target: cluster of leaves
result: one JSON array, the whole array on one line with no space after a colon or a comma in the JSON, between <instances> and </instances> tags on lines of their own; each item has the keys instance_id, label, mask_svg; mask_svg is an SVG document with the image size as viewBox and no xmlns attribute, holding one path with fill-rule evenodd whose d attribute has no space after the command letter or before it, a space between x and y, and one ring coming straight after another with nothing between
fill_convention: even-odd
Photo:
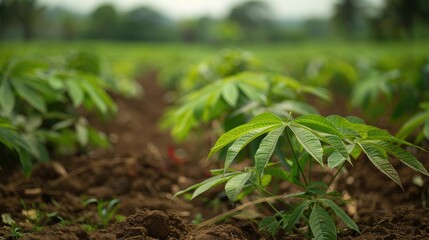
<instances>
[{"instance_id":1,"label":"cluster of leaves","mask_svg":"<svg viewBox=\"0 0 429 240\"><path fill-rule=\"evenodd\" d=\"M272 205L276 214L261 221L260 226L274 234L280 228L290 231L296 229L298 223L303 223L308 229L307 237L319 239L336 239L337 231L333 215L337 216L351 229L359 231L357 226L338 204L344 202L339 193L330 189L331 184L346 164L357 158L361 155L365 155L374 166L402 187L398 174L389 161L389 155L395 158L414 170L429 176L428 172L418 160L399 145L418 147L412 144L394 137L387 132L378 128L364 124L362 120L355 117L346 118L335 115L324 117L313 114L309 114L292 119L288 118L284 120L272 113L262 113L250 121L227 132L220 137L210 152L209 157L228 146L227 152L223 169L213 171L215 176L175 194L182 194L189 191L193 191L191 199L220 184L225 183L225 192L231 202L236 202L252 192L258 192L260 197L273 196L268 190L269 182L275 178L289 182L301 188L301 192L281 195L275 199L286 201L290 198L295 198L299 201L288 209L277 209ZM233 170L231 166L241 150L257 138L263 136L255 155L253 165L248 167L241 171ZM331 180L327 183L312 179L312 171L316 163L336 171ZM277 145L281 145L283 155L276 154Z\"/></svg>"},{"instance_id":2,"label":"cluster of leaves","mask_svg":"<svg viewBox=\"0 0 429 240\"><path fill-rule=\"evenodd\" d=\"M10 126L4 125L0 133L4 144L8 148L0 147L1 154L7 158L15 159L9 150L15 150L19 155L23 169L26 174L30 174L32 163L31 158L44 162L48 160L50 150L62 154L71 153L89 146L103 147L108 146L108 142L104 134L89 126L88 121L83 117L82 110L89 112L97 111L100 116L107 117L116 111L116 105L105 91L113 87L103 77L100 73L100 62L94 55L83 53L74 53L67 57L60 63L53 64L47 61L31 58L13 59L2 59L0 66L0 117L7 120L15 128L12 136Z\"/></svg>"},{"instance_id":3,"label":"cluster of leaves","mask_svg":"<svg viewBox=\"0 0 429 240\"><path fill-rule=\"evenodd\" d=\"M429 77L429 64L426 57L408 56L406 60L389 56L377 56L377 58L365 58L351 59L331 58L327 57L323 58L315 58L303 62L304 69L299 70L295 75L299 78L319 86L323 86L333 91L337 94L346 96L350 96L350 105L362 109L367 116L373 118L385 115L390 112L392 120L401 119L408 115L416 112L420 103L427 100L429 89L428 81ZM383 106L379 104L380 100L386 102Z\"/></svg>"},{"instance_id":4,"label":"cluster of leaves","mask_svg":"<svg viewBox=\"0 0 429 240\"><path fill-rule=\"evenodd\" d=\"M245 53L233 57L231 61L219 61L223 56L216 58L216 64L206 65L206 63L199 64L197 70L192 70L183 82L183 88L186 94L176 102L174 106L165 113L162 122L162 126L171 130L173 136L178 140L184 140L193 128L215 120L220 120L223 124L223 130L227 130L244 123L253 117L265 111L270 111L279 114L287 113L291 111L299 115L317 112L314 108L302 101L304 94L310 94L329 101L329 95L326 90L305 85L291 78L278 74L261 71L251 71L252 64L248 63L248 57Z\"/></svg>"}]
</instances>

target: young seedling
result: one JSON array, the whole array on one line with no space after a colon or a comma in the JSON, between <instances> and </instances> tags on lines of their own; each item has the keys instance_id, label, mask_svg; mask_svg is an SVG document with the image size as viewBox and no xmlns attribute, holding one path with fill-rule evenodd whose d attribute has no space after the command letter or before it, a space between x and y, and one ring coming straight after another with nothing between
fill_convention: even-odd
<instances>
[{"instance_id":1,"label":"young seedling","mask_svg":"<svg viewBox=\"0 0 429 240\"><path fill-rule=\"evenodd\" d=\"M425 175L429 175L423 165L412 155L399 146L404 145L420 148L410 143L401 140L378 128L364 124L362 120L355 117L346 118L334 115L326 117L310 114L293 119L284 120L271 113L264 113L255 117L248 123L237 127L227 132L220 137L210 152L209 157L227 146L228 148L223 169L211 171L216 175L175 194L179 195L189 191L193 191L192 199L215 186L225 183L225 192L232 204L255 190L261 197L248 205L266 202L274 210L275 214L264 219L260 223L260 227L274 234L280 229L290 232L294 230L303 233L307 239L337 239L337 229L333 215L342 220L347 227L359 232L358 225L339 207L345 202L340 193L331 189L332 184L347 163L352 164L352 160L364 154L374 166L402 187L398 174L389 161L389 155L396 158L409 167ZM240 151L258 137L263 137L255 154L253 165L238 172L230 167ZM284 180L296 185L301 191L274 196L269 191L269 184L272 178ZM320 164L323 168L327 167L335 171L329 181L325 182L312 178L315 164ZM272 155L281 141L285 157L274 159ZM270 203L275 199L283 202L290 207L282 210ZM298 228L297 222L301 225L306 228ZM291 198L297 199L291 203Z\"/></svg>"},{"instance_id":2,"label":"young seedling","mask_svg":"<svg viewBox=\"0 0 429 240\"><path fill-rule=\"evenodd\" d=\"M9 213L4 213L1 215L2 221L2 222L10 227L10 237L13 239L18 239L22 237L23 237L23 234L21 232L22 229L20 227L16 226L16 224L15 219L14 221Z\"/></svg>"},{"instance_id":3,"label":"young seedling","mask_svg":"<svg viewBox=\"0 0 429 240\"><path fill-rule=\"evenodd\" d=\"M119 208L119 200L117 199L113 199L109 201L100 200L95 198L90 198L84 202L84 206L88 206L90 204L95 204L97 207L97 214L101 222L100 225L103 227L105 227L110 223L112 219L117 217L116 213Z\"/></svg>"}]
</instances>

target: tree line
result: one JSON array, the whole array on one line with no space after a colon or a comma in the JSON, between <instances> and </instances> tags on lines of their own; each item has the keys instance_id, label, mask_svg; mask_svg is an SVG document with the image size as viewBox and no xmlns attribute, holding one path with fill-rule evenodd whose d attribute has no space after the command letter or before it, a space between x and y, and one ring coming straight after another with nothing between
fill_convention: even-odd
<instances>
[{"instance_id":1,"label":"tree line","mask_svg":"<svg viewBox=\"0 0 429 240\"><path fill-rule=\"evenodd\" d=\"M376 39L381 40L429 38L429 0L385 0L382 6L378 9L373 8L368 2L360 0L338 0L333 7L333 16L326 19L320 19L316 18L291 21L286 21L275 19L269 6L263 1L252 0L233 6L223 19L216 19L207 16L191 19L172 20L165 15L147 6L140 6L127 11L118 11L114 5L107 3L100 5L87 15L83 15L66 9L58 8L49 8L41 4L36 0L0 0L0 36L1 40L16 39L62 39L66 40L83 39L94 39L136 41L173 41L223 43L258 42L298 41L308 39L320 39L343 38L348 40L367 39Z\"/></svg>"}]
</instances>

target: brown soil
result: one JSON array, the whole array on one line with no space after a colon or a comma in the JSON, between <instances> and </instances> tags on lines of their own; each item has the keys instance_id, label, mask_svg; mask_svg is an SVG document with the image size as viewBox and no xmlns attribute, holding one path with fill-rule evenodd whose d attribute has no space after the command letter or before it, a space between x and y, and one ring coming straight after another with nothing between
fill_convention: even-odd
<instances>
[{"instance_id":1,"label":"brown soil","mask_svg":"<svg viewBox=\"0 0 429 240\"><path fill-rule=\"evenodd\" d=\"M198 139L182 145L176 145L167 134L158 129L157 122L167 105L164 100L165 92L158 86L155 71L143 76L140 81L145 93L137 98L129 99L115 97L120 110L117 116L109 122L92 121L99 128L108 133L113 146L108 150L90 152L86 154L62 159L36 167L31 178L24 178L19 170L0 169L0 214L9 213L25 234L24 239L196 239L200 240L223 239L283 239L303 239L300 235L284 234L280 233L274 237L259 231L254 223L248 220L231 219L219 224L210 224L201 228L190 223L201 215L206 220L231 208L221 193L214 191L192 202L187 201L182 198L172 198L175 192L207 177L209 168L205 161L205 156L210 147L210 141ZM422 207L428 199L421 198L425 191L429 191L429 179L422 176L423 186L415 184L418 174L400 164L395 163L403 181L403 190L381 174L364 159L360 159L349 170L348 174L341 176L334 186L346 196L353 196L352 202L346 210L357 219L362 232L361 236L348 230L340 232L340 239L429 239L429 209ZM107 201L114 198L120 200L119 214L125 216L125 220L91 232L84 230L84 226L93 225L100 222L95 205L84 206L82 201L93 197ZM335 109L322 106L322 114L346 114L353 113L339 103ZM0 222L0 238L11 239L9 227ZM429 168L429 157L427 153L418 153L417 157ZM39 220L28 220L33 216L39 215ZM257 216L259 210L255 208L251 211ZM39 225L43 227L40 231L33 231ZM46 213L55 213L49 218Z\"/></svg>"}]
</instances>

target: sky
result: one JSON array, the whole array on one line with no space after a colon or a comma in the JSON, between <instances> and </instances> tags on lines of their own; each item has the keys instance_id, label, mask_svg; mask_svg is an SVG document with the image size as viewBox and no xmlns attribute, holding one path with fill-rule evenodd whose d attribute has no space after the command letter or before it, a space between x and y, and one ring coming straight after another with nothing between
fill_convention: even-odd
<instances>
[{"instance_id":1,"label":"sky","mask_svg":"<svg viewBox=\"0 0 429 240\"><path fill-rule=\"evenodd\" d=\"M71 9L81 13L89 13L102 3L111 3L121 10L127 10L137 6L149 6L158 11L174 19L189 18L207 15L217 18L221 18L226 15L231 7L246 0L115 0L71 0L67 1L61 0L39 0L40 3L50 6L59 6ZM270 7L276 18L281 19L301 19L311 17L328 17L331 15L333 6L338 0L264 0ZM375 6L380 6L384 0L367 0Z\"/></svg>"}]
</instances>

